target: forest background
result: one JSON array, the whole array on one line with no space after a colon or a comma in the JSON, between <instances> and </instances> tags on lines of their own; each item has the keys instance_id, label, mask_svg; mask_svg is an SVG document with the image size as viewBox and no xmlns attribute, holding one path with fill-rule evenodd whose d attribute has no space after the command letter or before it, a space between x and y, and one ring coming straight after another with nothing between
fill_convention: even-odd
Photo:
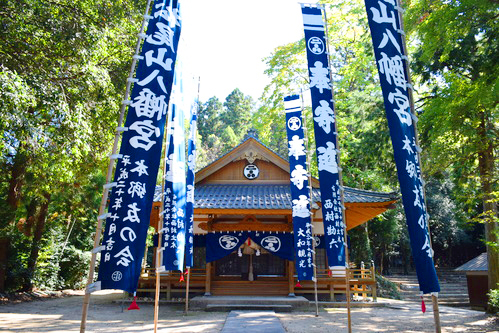
<instances>
[{"instance_id":1,"label":"forest background","mask_svg":"<svg viewBox=\"0 0 499 333\"><path fill-rule=\"evenodd\" d=\"M130 0L15 0L5 0L0 3L0 22L3 32L0 38L0 229L0 270L6 273L0 287L7 291L74 288L84 287L109 155L138 31L146 1ZM414 85L419 134L435 262L439 267L455 267L487 250L489 254L489 279L495 287L498 281L498 194L497 181L499 49L499 7L496 0L435 1L412 0L404 2L406 31ZM398 182L364 4L361 0L328 1L326 5L336 107L344 182L348 186L377 191L398 191ZM237 88L222 102L216 97L198 103L198 169L203 167L241 142L249 133L284 157L288 156L282 98L291 91L308 90L304 39L277 48L265 60L270 81L259 101L254 101ZM374 260L380 274L389 274L394 267L408 271L413 268L403 209L399 201L397 207L350 231L352 259L357 262ZM313 145L313 128L310 120L308 134ZM314 156L311 171L318 175ZM306 109L308 119L312 118L311 109Z\"/></svg>"}]
</instances>

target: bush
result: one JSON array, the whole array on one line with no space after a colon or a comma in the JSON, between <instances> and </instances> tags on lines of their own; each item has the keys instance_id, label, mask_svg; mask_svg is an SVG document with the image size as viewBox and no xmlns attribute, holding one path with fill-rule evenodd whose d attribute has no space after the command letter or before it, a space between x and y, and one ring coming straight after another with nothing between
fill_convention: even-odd
<instances>
[{"instance_id":1,"label":"bush","mask_svg":"<svg viewBox=\"0 0 499 333\"><path fill-rule=\"evenodd\" d=\"M499 312L499 289L493 289L487 294L489 298L488 303L489 306L488 309L489 312L495 313Z\"/></svg>"},{"instance_id":2,"label":"bush","mask_svg":"<svg viewBox=\"0 0 499 333\"><path fill-rule=\"evenodd\" d=\"M401 298L398 287L395 283L392 282L380 275L376 274L377 288L377 296L379 297L383 297L387 298L400 300Z\"/></svg>"}]
</instances>

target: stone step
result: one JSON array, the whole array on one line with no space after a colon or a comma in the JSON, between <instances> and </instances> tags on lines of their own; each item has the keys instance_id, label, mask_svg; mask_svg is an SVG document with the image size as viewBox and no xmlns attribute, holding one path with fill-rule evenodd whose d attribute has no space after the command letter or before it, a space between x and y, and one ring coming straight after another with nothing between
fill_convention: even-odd
<instances>
[{"instance_id":1,"label":"stone step","mask_svg":"<svg viewBox=\"0 0 499 333\"><path fill-rule=\"evenodd\" d=\"M267 311L271 310L277 312L292 312L294 306L281 304L281 305L272 305L240 304L208 304L205 309L205 311L210 312L226 312L234 310L250 310L254 311L263 310Z\"/></svg>"}]
</instances>

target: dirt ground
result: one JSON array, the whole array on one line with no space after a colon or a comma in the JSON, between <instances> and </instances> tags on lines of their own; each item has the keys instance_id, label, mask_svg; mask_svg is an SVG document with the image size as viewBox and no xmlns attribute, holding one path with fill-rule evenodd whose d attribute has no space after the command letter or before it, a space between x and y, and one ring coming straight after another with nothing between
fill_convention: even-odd
<instances>
[{"instance_id":1,"label":"dirt ground","mask_svg":"<svg viewBox=\"0 0 499 333\"><path fill-rule=\"evenodd\" d=\"M67 297L0 305L0 332L79 332L83 296L78 295ZM389 303L385 307L359 308L352 308L352 332L435 332L431 303L428 310L424 315L420 310L420 304L400 301L384 300ZM137 311L127 311L128 301L124 305L124 312L120 301L124 298L120 292L103 291L92 294L86 332L117 332L121 333L152 332L154 313L152 304L139 304L141 309ZM228 312L209 312L191 311L185 316L183 304L175 305L161 304L159 317L158 332L164 333L177 332L220 332L225 322ZM347 310L343 308L331 308L325 307L320 309L318 318L315 314L315 308L305 311L298 311L290 313L278 313L277 315L286 331L290 333L347 332ZM499 333L499 321L497 316L491 316L482 312L441 306L440 313L443 332L476 332Z\"/></svg>"}]
</instances>

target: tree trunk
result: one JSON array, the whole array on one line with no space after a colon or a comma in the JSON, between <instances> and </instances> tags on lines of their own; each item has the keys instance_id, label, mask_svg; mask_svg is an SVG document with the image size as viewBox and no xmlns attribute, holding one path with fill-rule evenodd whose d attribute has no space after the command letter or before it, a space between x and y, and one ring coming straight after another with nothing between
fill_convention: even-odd
<instances>
[{"instance_id":1,"label":"tree trunk","mask_svg":"<svg viewBox=\"0 0 499 333\"><path fill-rule=\"evenodd\" d=\"M34 284L32 283L38 257L40 248L40 241L41 241L45 225L51 194L44 194L45 200L41 206L38 214L36 220L36 224L32 242L31 246L31 250L27 265L28 273L28 278L23 289L28 290L32 290Z\"/></svg>"},{"instance_id":2,"label":"tree trunk","mask_svg":"<svg viewBox=\"0 0 499 333\"><path fill-rule=\"evenodd\" d=\"M481 112L481 124L478 129L478 134L481 144L478 154L481 189L483 197L483 213L485 225L485 231L486 241L492 243L498 243L498 237L497 233L499 229L497 220L498 216L497 203L493 195L494 155L494 146L492 140L487 136L490 126L490 121L486 112ZM499 288L499 252L493 246L487 245L488 275L488 289L494 289Z\"/></svg>"}]
</instances>

